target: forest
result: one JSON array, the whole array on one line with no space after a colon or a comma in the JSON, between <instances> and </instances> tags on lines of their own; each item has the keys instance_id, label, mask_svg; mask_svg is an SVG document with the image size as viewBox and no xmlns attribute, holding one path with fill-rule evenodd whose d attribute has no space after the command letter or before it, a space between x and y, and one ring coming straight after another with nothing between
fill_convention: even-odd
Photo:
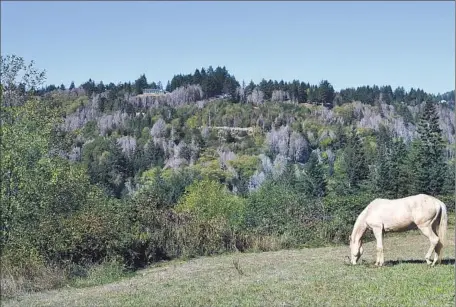
<instances>
[{"instance_id":1,"label":"forest","mask_svg":"<svg viewBox=\"0 0 456 307\"><path fill-rule=\"evenodd\" d=\"M61 286L73 278L86 275L92 266L114 262L126 271L136 270L160 261L232 252L264 251L348 243L349 233L359 212L374 198L398 198L421 193L434 195L446 203L450 211L454 211L455 177L455 133L454 90L441 94L427 93L420 89L372 85L335 91L328 79L312 85L303 81L263 80L259 83L239 81L224 67L196 69L193 73L177 74L164 86L159 82L150 82L143 73L136 81L116 84L91 79L80 85L45 85L46 73L19 56L11 55L1 57L1 234L0 238L2 295L11 296L20 291L36 291ZM143 94L145 89L160 89L166 91L156 95Z\"/></svg>"}]
</instances>

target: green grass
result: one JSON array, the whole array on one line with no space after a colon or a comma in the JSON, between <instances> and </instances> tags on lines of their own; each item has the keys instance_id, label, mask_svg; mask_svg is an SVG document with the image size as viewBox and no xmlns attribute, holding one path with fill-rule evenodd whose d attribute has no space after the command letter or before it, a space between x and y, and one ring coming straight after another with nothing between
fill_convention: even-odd
<instances>
[{"instance_id":1,"label":"green grass","mask_svg":"<svg viewBox=\"0 0 456 307\"><path fill-rule=\"evenodd\" d=\"M349 254L347 246L257 253L232 254L215 257L206 257L185 261L174 261L165 263L140 271L133 277L107 284L81 288L68 288L26 295L4 302L2 306L414 306L454 306L454 290L455 286L454 269L454 230L451 226L448 237L448 244L445 249L444 264L432 268L426 265L423 258L429 246L428 240L417 231L400 234L387 234L384 242L386 266L382 268L374 267L375 255L375 242L366 243L361 265L349 266L345 257Z\"/></svg>"},{"instance_id":2,"label":"green grass","mask_svg":"<svg viewBox=\"0 0 456 307\"><path fill-rule=\"evenodd\" d=\"M88 271L80 277L73 278L70 283L69 287L80 288L89 287L111 283L119 280L126 277L130 277L136 274L132 272L126 272L123 268L122 264L118 262L114 261L109 261L111 262L106 262L100 265L94 266L88 269Z\"/></svg>"}]
</instances>

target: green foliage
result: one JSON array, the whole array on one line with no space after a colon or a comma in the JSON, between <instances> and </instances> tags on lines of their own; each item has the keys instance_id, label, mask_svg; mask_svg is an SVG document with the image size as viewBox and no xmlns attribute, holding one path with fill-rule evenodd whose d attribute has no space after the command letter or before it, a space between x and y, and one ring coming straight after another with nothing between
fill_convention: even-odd
<instances>
[{"instance_id":1,"label":"green foliage","mask_svg":"<svg viewBox=\"0 0 456 307\"><path fill-rule=\"evenodd\" d=\"M171 171L170 175L168 176L158 168L154 168L147 171L142 174L140 182L141 187L136 194L137 197L145 197L149 199L148 201L153 203L155 207L160 209L165 208L170 208L176 205L188 186L195 180L201 178L199 173L193 169L182 169L178 171Z\"/></svg>"},{"instance_id":2,"label":"green foliage","mask_svg":"<svg viewBox=\"0 0 456 307\"><path fill-rule=\"evenodd\" d=\"M49 110L36 100L32 100L21 106L4 108L2 114L2 120L5 120L1 128L2 137L1 148L2 153L1 158L2 174L1 187L2 235L1 244L8 240L11 231L17 227L28 227L39 222L39 216L44 213L49 214L55 209L61 197L71 197L71 195L65 195L66 191L60 191L55 186L66 187L63 181L72 182L71 173L67 175L68 165L48 154L53 146L51 140L56 127L58 110ZM64 204L70 206L75 204Z\"/></svg>"},{"instance_id":3,"label":"green foliage","mask_svg":"<svg viewBox=\"0 0 456 307\"><path fill-rule=\"evenodd\" d=\"M66 105L65 110L67 115L71 114L78 110L80 108L85 106L88 102L88 98L83 96L84 97L79 97L74 100L75 101L66 102Z\"/></svg>"},{"instance_id":4,"label":"green foliage","mask_svg":"<svg viewBox=\"0 0 456 307\"><path fill-rule=\"evenodd\" d=\"M270 236L281 238L281 246L287 248L300 246L304 244L315 243L321 244L325 240L319 231L324 218L323 207L320 203L303 197L293 186L292 174L288 174L285 178L282 177L275 180L268 179L257 191L251 193L247 201L246 214L244 227L249 230L260 236Z\"/></svg>"},{"instance_id":5,"label":"green foliage","mask_svg":"<svg viewBox=\"0 0 456 307\"><path fill-rule=\"evenodd\" d=\"M410 185L409 163L408 161L409 157L404 142L400 139L393 139L389 131L382 128L378 137L378 142L376 151L375 169L375 173L373 181L373 190L384 197L398 198L407 196L411 190Z\"/></svg>"},{"instance_id":6,"label":"green foliage","mask_svg":"<svg viewBox=\"0 0 456 307\"><path fill-rule=\"evenodd\" d=\"M455 193L455 171L456 169L455 164L455 160L453 159L454 160L448 162L446 166L445 180L444 184L442 188L442 193L445 195L454 195Z\"/></svg>"},{"instance_id":7,"label":"green foliage","mask_svg":"<svg viewBox=\"0 0 456 307\"><path fill-rule=\"evenodd\" d=\"M341 116L345 123L349 125L352 124L353 121L355 117L354 108L352 104L348 105L338 106L334 107L334 111L337 115Z\"/></svg>"},{"instance_id":8,"label":"green foliage","mask_svg":"<svg viewBox=\"0 0 456 307\"><path fill-rule=\"evenodd\" d=\"M323 226L326 240L336 242L347 242L352 229L357 217L368 204L375 199L374 195L367 193L359 193L345 196L337 196L329 195L323 199L325 215L326 213L327 221Z\"/></svg>"},{"instance_id":9,"label":"green foliage","mask_svg":"<svg viewBox=\"0 0 456 307\"><path fill-rule=\"evenodd\" d=\"M258 168L260 162L259 158L255 156L241 155L236 158L236 159L228 161L228 165L232 166L235 170L241 179L242 178L250 178Z\"/></svg>"},{"instance_id":10,"label":"green foliage","mask_svg":"<svg viewBox=\"0 0 456 307\"><path fill-rule=\"evenodd\" d=\"M120 198L125 186L125 181L128 175L127 171L129 167L128 161L114 137L112 138L99 137L84 146L82 158L84 164L88 169L88 171L92 184L100 184L108 194Z\"/></svg>"},{"instance_id":11,"label":"green foliage","mask_svg":"<svg viewBox=\"0 0 456 307\"><path fill-rule=\"evenodd\" d=\"M346 149L345 147L342 163L342 168L345 175L346 173L346 178L349 190L350 189L359 187L363 180L367 179L368 175L368 167L364 151L364 147L359 135L353 127L350 135L348 139Z\"/></svg>"},{"instance_id":12,"label":"green foliage","mask_svg":"<svg viewBox=\"0 0 456 307\"><path fill-rule=\"evenodd\" d=\"M418 149L417 164L415 169L418 175L417 188L418 191L432 195L437 195L442 191L445 175L445 171L444 150L445 146L442 139L442 132L439 126L439 120L437 112L433 103L429 101L427 101L422 115L419 122L418 127L419 138Z\"/></svg>"},{"instance_id":13,"label":"green foliage","mask_svg":"<svg viewBox=\"0 0 456 307\"><path fill-rule=\"evenodd\" d=\"M223 185L215 181L207 180L203 180L201 181L197 181L186 188L186 192L176 208L177 212L184 212L194 214L200 221L208 221L215 218L223 218L229 221L230 225L235 226L239 225L242 220L245 205L245 201L241 198L230 193L226 189Z\"/></svg>"},{"instance_id":14,"label":"green foliage","mask_svg":"<svg viewBox=\"0 0 456 307\"><path fill-rule=\"evenodd\" d=\"M36 247L29 241L25 239L12 242L12 241L2 248L2 252L0 265L1 271L1 278L2 300L30 292L46 290L63 286L66 280L66 272L57 266L47 265L45 260L40 254Z\"/></svg>"},{"instance_id":15,"label":"green foliage","mask_svg":"<svg viewBox=\"0 0 456 307\"><path fill-rule=\"evenodd\" d=\"M146 89L148 86L147 79L144 73L135 81L134 86L135 92L138 94L142 94L144 89Z\"/></svg>"},{"instance_id":16,"label":"green foliage","mask_svg":"<svg viewBox=\"0 0 456 307\"><path fill-rule=\"evenodd\" d=\"M84 125L83 129L82 130L82 134L86 139L95 138L97 135L98 137L98 130L96 121L92 120L94 121L90 121Z\"/></svg>"},{"instance_id":17,"label":"green foliage","mask_svg":"<svg viewBox=\"0 0 456 307\"><path fill-rule=\"evenodd\" d=\"M325 196L326 192L326 187L327 183L322 165L319 163L317 155L318 154L312 153L307 163L305 168L306 178L304 186L304 190L306 194L310 197L317 197L317 198Z\"/></svg>"},{"instance_id":18,"label":"green foliage","mask_svg":"<svg viewBox=\"0 0 456 307\"><path fill-rule=\"evenodd\" d=\"M123 263L116 259L106 261L101 264L91 266L87 268L80 266L76 267L73 269L75 277L73 277L70 283L72 287L77 288L82 288L96 286L114 282L126 277L131 277L135 274L125 269Z\"/></svg>"},{"instance_id":19,"label":"green foliage","mask_svg":"<svg viewBox=\"0 0 456 307\"><path fill-rule=\"evenodd\" d=\"M134 173L140 173L150 167L164 167L164 158L165 154L161 146L151 141L144 145L144 147L137 146L134 152L132 159L132 165Z\"/></svg>"},{"instance_id":20,"label":"green foliage","mask_svg":"<svg viewBox=\"0 0 456 307\"><path fill-rule=\"evenodd\" d=\"M333 102L335 94L334 88L332 86L327 80L323 80L320 84L318 90L317 95L318 102L322 104L327 107L331 108L333 106Z\"/></svg>"}]
</instances>

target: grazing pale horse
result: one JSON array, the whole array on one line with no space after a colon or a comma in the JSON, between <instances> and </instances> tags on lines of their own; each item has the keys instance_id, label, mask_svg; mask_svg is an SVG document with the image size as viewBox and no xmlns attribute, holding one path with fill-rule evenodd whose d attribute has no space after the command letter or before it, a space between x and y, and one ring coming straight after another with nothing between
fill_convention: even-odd
<instances>
[{"instance_id":1,"label":"grazing pale horse","mask_svg":"<svg viewBox=\"0 0 456 307\"><path fill-rule=\"evenodd\" d=\"M375 199L361 212L356 221L350 239L351 263L355 265L363 253L362 242L362 237L368 228L373 231L377 244L377 257L375 265L382 266L384 262L383 247L382 237L384 232L398 232L418 228L430 241L430 247L425 257L426 263L434 266L438 260L440 264L442 257L442 250L445 240L447 225L447 209L445 204L439 200L431 196L423 194L392 200L386 199ZM431 261L431 254L435 252L433 261Z\"/></svg>"}]
</instances>

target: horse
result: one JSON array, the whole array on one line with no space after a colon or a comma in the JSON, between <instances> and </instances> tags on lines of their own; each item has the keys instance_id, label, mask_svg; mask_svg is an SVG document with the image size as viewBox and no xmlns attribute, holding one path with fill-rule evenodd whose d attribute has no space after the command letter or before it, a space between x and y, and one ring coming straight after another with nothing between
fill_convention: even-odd
<instances>
[{"instance_id":1,"label":"horse","mask_svg":"<svg viewBox=\"0 0 456 307\"><path fill-rule=\"evenodd\" d=\"M448 218L446 205L436 198L425 194L420 194L398 199L375 199L360 213L354 225L352 233L349 238L351 255L350 259L352 264L355 265L363 253L362 242L362 238L367 229L371 229L373 231L377 244L376 248L377 252L376 266L383 266L384 262L383 245L383 234L387 232L400 232L418 228L430 241L430 247L425 257L427 264L433 266L438 262L440 265L442 258L442 250L444 245ZM433 261L431 261L431 254L435 252Z\"/></svg>"}]
</instances>

